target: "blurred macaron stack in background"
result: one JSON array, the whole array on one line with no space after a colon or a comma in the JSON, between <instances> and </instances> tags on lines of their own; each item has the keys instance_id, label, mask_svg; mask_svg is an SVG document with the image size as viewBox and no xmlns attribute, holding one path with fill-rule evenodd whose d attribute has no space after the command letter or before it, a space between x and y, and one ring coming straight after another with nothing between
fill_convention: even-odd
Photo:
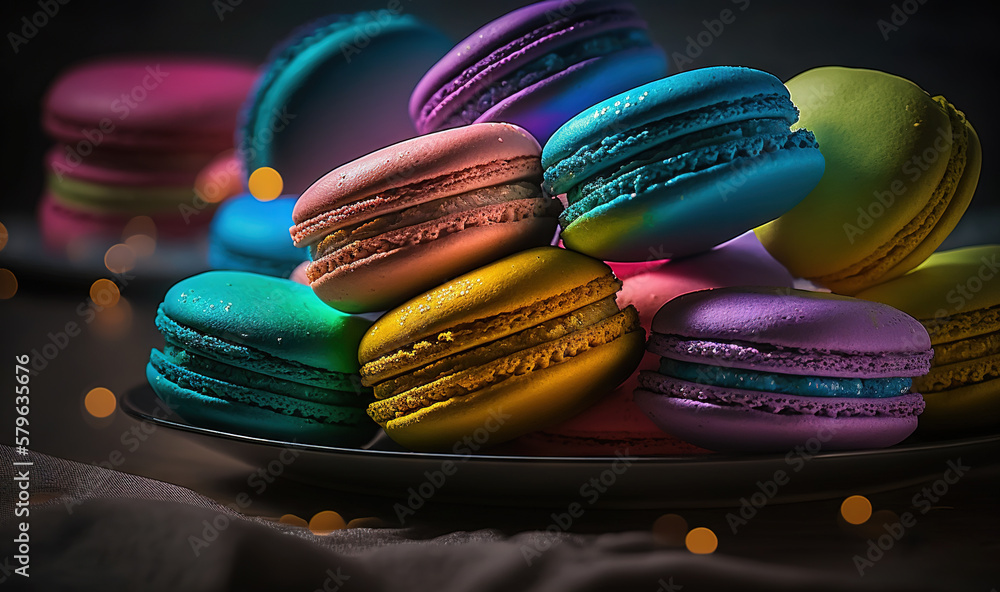
<instances>
[{"instance_id":1,"label":"blurred macaron stack in background","mask_svg":"<svg viewBox=\"0 0 1000 592\"><path fill-rule=\"evenodd\" d=\"M261 167L272 167L282 176L286 193L300 193L329 171L364 154L415 135L406 107L410 92L424 72L452 45L442 33L411 16L383 10L342 15L331 15L302 26L273 48L259 79L242 110L236 145L248 175Z\"/></svg>"},{"instance_id":2,"label":"blurred macaron stack in background","mask_svg":"<svg viewBox=\"0 0 1000 592\"><path fill-rule=\"evenodd\" d=\"M38 209L42 238L51 252L67 254L89 238L99 244L119 241L126 226L137 215L152 219L158 237L184 237L203 232L211 217L212 205L194 191L199 173L232 146L238 111L256 76L253 69L245 65L217 60L150 55L106 58L83 63L62 74L51 86L44 102L43 128L57 142L46 158L47 175L45 192ZM213 196L216 201L226 198L227 190Z\"/></svg>"}]
</instances>

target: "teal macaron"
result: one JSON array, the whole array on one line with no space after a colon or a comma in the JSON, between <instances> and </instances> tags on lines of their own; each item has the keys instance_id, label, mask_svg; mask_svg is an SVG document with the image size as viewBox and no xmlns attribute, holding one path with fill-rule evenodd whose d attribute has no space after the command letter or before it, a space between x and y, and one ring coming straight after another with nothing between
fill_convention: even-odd
<instances>
[{"instance_id":1,"label":"teal macaron","mask_svg":"<svg viewBox=\"0 0 1000 592\"><path fill-rule=\"evenodd\" d=\"M186 421L198 426L267 439L339 446L360 445L372 437L379 427L366 416L365 407L374 400L371 391L361 386L357 353L361 338L372 323L368 319L334 310L318 299L309 287L280 278L239 271L211 271L182 280L168 291L156 314L156 325L164 337L165 348L152 350L146 373L153 390Z\"/></svg>"},{"instance_id":2,"label":"teal macaron","mask_svg":"<svg viewBox=\"0 0 1000 592\"><path fill-rule=\"evenodd\" d=\"M568 204L561 218L561 239L567 248L609 261L639 261L683 256L702 252L777 217L794 207L818 184L826 164L813 134L805 129L791 130L799 114L782 82L771 74L746 67L710 67L673 75L617 95L582 112L557 130L543 148L544 190L553 195L565 194Z\"/></svg>"}]
</instances>

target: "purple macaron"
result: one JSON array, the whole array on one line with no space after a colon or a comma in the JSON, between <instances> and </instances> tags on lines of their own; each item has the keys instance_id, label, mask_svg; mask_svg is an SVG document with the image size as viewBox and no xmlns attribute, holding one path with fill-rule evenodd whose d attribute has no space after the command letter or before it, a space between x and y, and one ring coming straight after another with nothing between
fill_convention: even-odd
<instances>
[{"instance_id":1,"label":"purple macaron","mask_svg":"<svg viewBox=\"0 0 1000 592\"><path fill-rule=\"evenodd\" d=\"M667 63L664 51L650 40L646 24L631 4L616 0L549 0L520 8L484 26L462 41L426 73L414 90L410 102L410 115L418 131L423 134L477 122L509 122L526 128L542 143L565 122L585 108L601 100L667 75Z\"/></svg>"},{"instance_id":2,"label":"purple macaron","mask_svg":"<svg viewBox=\"0 0 1000 592\"><path fill-rule=\"evenodd\" d=\"M825 451L885 447L901 442L914 431L925 402L920 394L910 393L911 378L927 374L933 353L926 330L913 317L886 305L828 294L781 288L743 288L708 289L680 296L664 305L654 318L648 350L662 356L658 371L642 371L634 400L660 428L670 434L710 450L771 452L788 451L816 439Z\"/></svg>"}]
</instances>

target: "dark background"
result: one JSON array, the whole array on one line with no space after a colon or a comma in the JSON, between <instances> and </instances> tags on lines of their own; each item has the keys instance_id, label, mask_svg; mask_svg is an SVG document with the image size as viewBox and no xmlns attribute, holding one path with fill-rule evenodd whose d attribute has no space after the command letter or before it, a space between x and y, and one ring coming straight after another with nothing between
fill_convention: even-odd
<instances>
[{"instance_id":1,"label":"dark background","mask_svg":"<svg viewBox=\"0 0 1000 592\"><path fill-rule=\"evenodd\" d=\"M636 1L656 40L667 49L674 71L677 57L725 8L737 15L685 69L723 64L751 66L771 72L784 80L817 65L839 65L876 68L909 78L933 94L942 94L966 114L981 136L985 161L977 194L968 213L943 247L1000 241L1000 200L996 199L997 173L991 160L998 137L995 98L990 95L997 57L995 24L979 11L980 3L936 0L883 2L859 1L819 3L782 0ZM299 25L326 14L385 8L391 0L358 0L331 2L283 0L187 0L171 2L107 2L71 0L15 54L10 46L9 32L21 33L22 19L40 11L39 1L5 1L1 27L5 39L0 51L4 84L0 90L4 120L0 166L0 222L34 209L43 178L42 157L50 142L40 131L40 105L46 89L58 74L75 63L93 56L134 52L173 52L216 55L261 63L271 47ZM97 422L83 410L83 396L96 385L109 388L118 395L145 381L144 368L151 348L162 343L152 320L164 292L177 277L157 277L140 272L122 291L132 307L131 319L109 335L98 321L88 325L32 383L35 394L32 445L36 450L89 462L104 459L132 423L121 413ZM14 354L29 353L51 342L68 321L82 321L77 307L88 302L89 275L72 283L67 273L32 273L35 263L12 267L20 283L15 299L0 302L0 352L5 365ZM483 24L528 2L521 0L482 2L432 2L425 0L398 0L405 11L443 29L456 42ZM877 22L891 19L894 9L916 11L885 40ZM6 427L10 411L5 404L0 413ZM0 441L9 441L11 432L4 428ZM129 465L140 462L140 455L132 455Z\"/></svg>"},{"instance_id":2,"label":"dark background","mask_svg":"<svg viewBox=\"0 0 1000 592\"><path fill-rule=\"evenodd\" d=\"M982 13L983 2L938 0L809 2L782 0L635 0L657 40L671 54L685 51L688 36L695 37L706 28L702 21L718 19L722 9L733 9L737 17L686 69L715 65L744 65L768 71L784 80L820 64L878 68L910 79L932 94L942 94L967 115L983 141L984 169L970 213L992 215L1000 206L996 196L997 174L990 161L998 135L995 100L986 89L997 65L996 21ZM49 143L40 130L40 103L46 88L59 72L82 59L97 55L136 52L208 53L260 63L274 44L299 24L329 13L385 8L389 0L298 1L294 0L183 0L167 2L109 2L70 0L15 55L7 33L22 31L22 18L40 10L38 1L6 0L0 28L5 38L0 54L5 84L0 96L5 121L0 158L3 209L29 210L37 197L43 176L42 155ZM524 0L462 1L398 0L405 11L439 27L456 41L492 19L528 2ZM986 216L969 215L944 247L998 240ZM885 39L877 21L891 19L895 7L914 13Z\"/></svg>"}]
</instances>

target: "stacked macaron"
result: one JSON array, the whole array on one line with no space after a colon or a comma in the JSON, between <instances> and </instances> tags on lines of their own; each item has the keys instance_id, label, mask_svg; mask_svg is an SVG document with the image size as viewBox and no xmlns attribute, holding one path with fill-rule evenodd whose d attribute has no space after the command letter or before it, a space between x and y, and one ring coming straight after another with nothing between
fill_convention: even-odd
<instances>
[{"instance_id":1,"label":"stacked macaron","mask_svg":"<svg viewBox=\"0 0 1000 592\"><path fill-rule=\"evenodd\" d=\"M187 279L170 290L156 318L167 346L152 353L147 378L187 421L249 435L355 446L379 429L410 451L457 451L462 443L536 455L683 454L711 451L787 451L816 437L827 451L892 446L913 434L926 403L931 427L997 426L998 299L980 272L993 247L933 256L920 265L953 229L972 198L981 165L978 138L961 112L906 80L866 69L818 68L784 83L767 72L731 65L667 75L666 58L633 5L621 0L544 0L491 21L454 47L414 17L383 12L333 16L307 25L276 47L244 106L238 149L247 171L274 166L293 196L262 204L246 195L222 208L213 228L213 265L292 277L293 282L250 273L216 272ZM949 289L975 274L984 286L953 311ZM915 156L929 160L915 179L897 179ZM794 284L863 297L796 290Z\"/></svg>"},{"instance_id":2,"label":"stacked macaron","mask_svg":"<svg viewBox=\"0 0 1000 592\"><path fill-rule=\"evenodd\" d=\"M371 397L370 390L361 387L357 360L358 343L371 321L328 308L306 287L284 279L237 271L211 271L183 280L168 291L156 314L156 325L164 337L165 348L152 351L146 375L154 391L184 419L196 425L268 439L330 445L360 445L373 436L377 428L364 414Z\"/></svg>"},{"instance_id":3,"label":"stacked macaron","mask_svg":"<svg viewBox=\"0 0 1000 592\"><path fill-rule=\"evenodd\" d=\"M889 306L841 296L797 290L768 288L723 288L686 294L667 303L654 317L648 350L662 356L659 370L642 372L635 400L666 432L711 450L758 451L787 451L816 437L827 450L885 447L900 442L914 431L925 404L920 394L909 394L912 379L927 373L933 353L927 332L917 320Z\"/></svg>"},{"instance_id":4,"label":"stacked macaron","mask_svg":"<svg viewBox=\"0 0 1000 592\"><path fill-rule=\"evenodd\" d=\"M204 228L210 220L194 191L197 174L222 152L232 148L238 110L256 75L251 68L233 63L160 56L89 61L63 74L49 90L45 100L43 123L46 132L60 143L48 154L46 192L39 209L42 234L49 246L61 251L76 237L120 238L125 224L136 215L149 215L157 224L160 235L185 235L195 228Z\"/></svg>"},{"instance_id":5,"label":"stacked macaron","mask_svg":"<svg viewBox=\"0 0 1000 592\"><path fill-rule=\"evenodd\" d=\"M913 388L924 394L928 408L921 418L921 429L931 432L967 434L977 430L996 430L1000 425L1000 245L986 245L935 253L907 274L859 293L857 297L889 304L919 319L927 329L935 352L930 374L914 381Z\"/></svg>"},{"instance_id":6,"label":"stacked macaron","mask_svg":"<svg viewBox=\"0 0 1000 592\"><path fill-rule=\"evenodd\" d=\"M519 250L551 243L561 208L559 202L541 194L540 145L524 129L508 124L482 123L425 135L379 150L327 173L303 193L294 209L291 233L296 245L309 248L312 261L306 272L316 294L330 305L349 312L370 312L388 309L451 278Z\"/></svg>"}]
</instances>

